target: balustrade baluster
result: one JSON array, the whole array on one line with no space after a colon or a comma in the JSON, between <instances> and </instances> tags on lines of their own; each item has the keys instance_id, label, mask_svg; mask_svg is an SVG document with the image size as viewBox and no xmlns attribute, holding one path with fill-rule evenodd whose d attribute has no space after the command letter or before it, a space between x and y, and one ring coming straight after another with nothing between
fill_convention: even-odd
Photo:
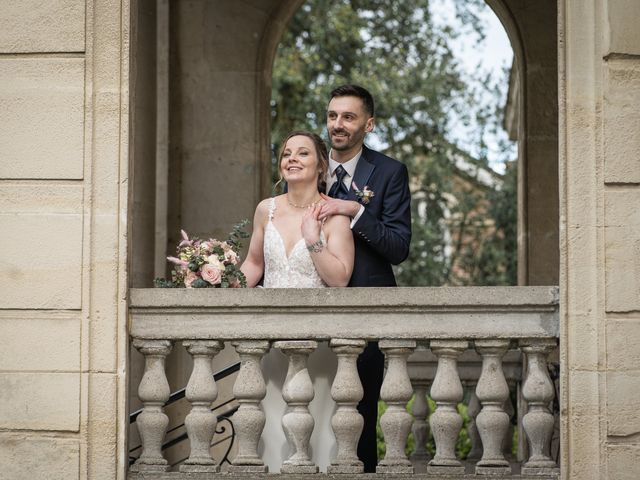
<instances>
[{"instance_id":1,"label":"balustrade baluster","mask_svg":"<svg viewBox=\"0 0 640 480\"><path fill-rule=\"evenodd\" d=\"M425 470L427 463L431 458L426 447L429 436L429 426L428 422L429 410L429 406L427 398L427 394L430 382L427 380L411 380L415 396L412 411L413 420L412 431L414 440L415 448L410 457L410 459L416 470Z\"/></svg>"},{"instance_id":2,"label":"balustrade baluster","mask_svg":"<svg viewBox=\"0 0 640 480\"><path fill-rule=\"evenodd\" d=\"M470 461L478 461L482 456L483 451L482 446L482 442L477 428L476 419L481 409L480 402L475 392L475 387L477 386L477 382L469 383L470 393L467 414L468 412L469 420L467 427L467 433L471 443L471 449L466 458Z\"/></svg>"},{"instance_id":3,"label":"balustrade baluster","mask_svg":"<svg viewBox=\"0 0 640 480\"><path fill-rule=\"evenodd\" d=\"M238 410L234 415L234 425L238 447L237 454L228 470L234 473L261 473L268 472L268 468L257 454L257 449L261 434L265 424L265 414L261 407L260 403L266 395L266 386L260 363L261 359L269 350L269 341L241 341L232 343L240 357L241 363L240 370L233 387L233 394L240 404Z\"/></svg>"},{"instance_id":4,"label":"balustrade baluster","mask_svg":"<svg viewBox=\"0 0 640 480\"><path fill-rule=\"evenodd\" d=\"M281 473L318 473L318 468L309 457L309 443L315 422L309 411L308 405L314 397L313 385L307 369L307 358L317 347L317 341L278 341L272 346L281 350L289 359L288 371L283 388L283 397L289 408L281 420L289 444L293 451L292 455L284 461L281 469Z\"/></svg>"},{"instance_id":5,"label":"balustrade baluster","mask_svg":"<svg viewBox=\"0 0 640 480\"><path fill-rule=\"evenodd\" d=\"M528 371L522 389L522 393L528 404L528 411L524 416L522 421L524 430L529 441L530 456L528 461L522 466L522 474L539 475L554 474L558 472L557 465L550 455L550 446L554 425L554 418L548 407L554 396L554 387L548 372L546 357L556 347L555 340L549 339L540 340L529 340L520 342L523 352L527 355Z\"/></svg>"},{"instance_id":6,"label":"balustrade baluster","mask_svg":"<svg viewBox=\"0 0 640 480\"><path fill-rule=\"evenodd\" d=\"M161 447L169 421L167 416L162 409L171 394L165 371L165 360L172 348L172 343L167 340L152 340L134 339L133 346L144 355L145 359L144 373L138 389L138 395L143 404L143 409L137 419L137 424L142 446L142 453L131 468L133 472L160 472L169 470L168 462L162 455Z\"/></svg>"},{"instance_id":7,"label":"balustrade baluster","mask_svg":"<svg viewBox=\"0 0 640 480\"><path fill-rule=\"evenodd\" d=\"M337 372L331 388L331 394L338 407L332 418L331 423L337 442L338 451L336 459L327 467L327 473L352 474L362 473L364 469L363 464L357 457L357 446L363 427L363 419L356 406L363 397L363 388L360 381L357 369L357 357L363 351L366 344L365 340L339 339L332 339L330 343L332 350L336 353L338 360Z\"/></svg>"},{"instance_id":8,"label":"balustrade baluster","mask_svg":"<svg viewBox=\"0 0 640 480\"><path fill-rule=\"evenodd\" d=\"M191 406L191 410L184 420L191 449L189 458L178 468L182 472L198 472L217 473L220 468L210 454L210 448L217 423L217 415L211 411L211 404L216 400L218 393L217 386L213 377L212 364L212 359L224 346L222 342L213 340L189 340L182 343L193 359L193 369L186 388L185 395Z\"/></svg>"},{"instance_id":9,"label":"balustrade baluster","mask_svg":"<svg viewBox=\"0 0 640 480\"><path fill-rule=\"evenodd\" d=\"M509 390L509 394L503 405L503 410L507 413L509 420L508 428L502 443L502 451L505 458L515 460L513 453L513 445L514 429L512 421L516 412L511 398L511 392L515 388L513 382L507 381Z\"/></svg>"},{"instance_id":10,"label":"balustrade baluster","mask_svg":"<svg viewBox=\"0 0 640 480\"><path fill-rule=\"evenodd\" d=\"M482 372L476 388L476 394L482 405L482 409L475 420L483 445L483 454L475 469L476 474L489 475L496 475L507 474L511 472L510 464L504 457L502 451L503 439L509 428L509 417L503 408L504 402L508 397L509 391L502 367L502 359L510 344L510 340L498 339L494 340L477 340L475 344L477 352L482 356Z\"/></svg>"},{"instance_id":11,"label":"balustrade baluster","mask_svg":"<svg viewBox=\"0 0 640 480\"><path fill-rule=\"evenodd\" d=\"M406 406L412 395L413 391L407 369L407 359L416 347L416 341L398 340L380 340L379 345L387 360L387 367L380 393L380 398L387 403L387 408L380 420L380 425L384 436L386 451L384 459L380 461L376 469L376 473L413 473L413 467L406 455L405 450L407 439L411 429L412 417L406 410Z\"/></svg>"},{"instance_id":12,"label":"balustrade baluster","mask_svg":"<svg viewBox=\"0 0 640 480\"><path fill-rule=\"evenodd\" d=\"M436 403L437 407L430 419L430 424L436 445L436 453L433 459L429 462L428 473L438 475L464 474L464 467L456 457L455 446L463 421L457 410L457 404L463 399L463 389L457 369L457 359L468 347L468 341L446 340L433 340L430 344L431 350L438 359L437 371L431 389L431 397Z\"/></svg>"}]
</instances>

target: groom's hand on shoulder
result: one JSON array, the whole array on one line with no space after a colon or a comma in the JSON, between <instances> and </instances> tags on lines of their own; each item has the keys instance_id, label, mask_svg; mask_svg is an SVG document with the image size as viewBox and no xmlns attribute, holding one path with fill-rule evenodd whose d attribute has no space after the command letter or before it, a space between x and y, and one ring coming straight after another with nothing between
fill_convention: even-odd
<instances>
[{"instance_id":1,"label":"groom's hand on shoulder","mask_svg":"<svg viewBox=\"0 0 640 480\"><path fill-rule=\"evenodd\" d=\"M344 215L352 219L360 210L360 204L355 201L336 199L330 197L324 194L320 194L324 201L320 209L319 220L323 220L333 215Z\"/></svg>"}]
</instances>

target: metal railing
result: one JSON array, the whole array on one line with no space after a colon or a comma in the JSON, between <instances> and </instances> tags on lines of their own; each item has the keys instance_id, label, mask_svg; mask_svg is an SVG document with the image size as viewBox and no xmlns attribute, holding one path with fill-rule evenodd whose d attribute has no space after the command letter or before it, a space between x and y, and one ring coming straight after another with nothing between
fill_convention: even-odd
<instances>
[{"instance_id":1,"label":"metal railing","mask_svg":"<svg viewBox=\"0 0 640 480\"><path fill-rule=\"evenodd\" d=\"M229 418L237 411L238 407L236 406L217 416L217 427L214 435L223 435L227 433L227 429L224 425L220 425L221 421L228 423L230 431L229 441L229 445L223 456L218 462L219 464L230 463L229 456L232 449L235 436L235 431L232 420ZM220 370L213 375L214 381L218 382L240 370L240 362L235 362ZM163 452L176 445L180 444L188 439L186 431L173 438L163 443L161 449ZM186 394L186 388L182 388L170 394L171 395L164 406L168 407L184 399ZM142 448L142 443L129 448L129 466L133 465L139 456L139 452L143 449ZM236 401L235 396L212 407L210 411L215 412ZM129 423L130 427L136 424L137 417L142 413L143 409L139 409L129 414ZM168 430L166 433L168 437L173 433L185 428L184 421ZM227 438L218 440L214 437L210 447L214 447L220 443L227 440ZM181 464L187 458L185 457L171 464L171 467Z\"/></svg>"}]
</instances>

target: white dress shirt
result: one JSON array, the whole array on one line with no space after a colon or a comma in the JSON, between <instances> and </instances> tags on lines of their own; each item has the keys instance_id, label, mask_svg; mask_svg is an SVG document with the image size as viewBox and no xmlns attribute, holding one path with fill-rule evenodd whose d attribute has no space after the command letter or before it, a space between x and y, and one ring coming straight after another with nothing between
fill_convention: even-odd
<instances>
[{"instance_id":1,"label":"white dress shirt","mask_svg":"<svg viewBox=\"0 0 640 480\"><path fill-rule=\"evenodd\" d=\"M353 179L358 162L362 154L362 148L356 155L344 163L338 162L332 159L333 149L329 153L329 170L327 173L327 193L330 191L333 185L337 180L335 171L340 164L345 170L347 174L343 177L343 182L347 189L347 191L351 190ZM363 205L360 205L360 208L358 212L352 219L350 226L352 228L365 210Z\"/></svg>"}]
</instances>

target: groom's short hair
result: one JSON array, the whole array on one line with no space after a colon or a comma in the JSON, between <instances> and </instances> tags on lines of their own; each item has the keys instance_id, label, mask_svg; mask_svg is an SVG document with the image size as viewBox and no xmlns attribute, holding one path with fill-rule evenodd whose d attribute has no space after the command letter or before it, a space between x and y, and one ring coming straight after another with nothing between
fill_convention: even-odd
<instances>
[{"instance_id":1,"label":"groom's short hair","mask_svg":"<svg viewBox=\"0 0 640 480\"><path fill-rule=\"evenodd\" d=\"M374 102L373 97L369 91L359 85L351 84L346 84L333 89L330 95L330 100L335 97L352 96L360 98L363 102L365 109L373 118L374 114Z\"/></svg>"}]
</instances>

